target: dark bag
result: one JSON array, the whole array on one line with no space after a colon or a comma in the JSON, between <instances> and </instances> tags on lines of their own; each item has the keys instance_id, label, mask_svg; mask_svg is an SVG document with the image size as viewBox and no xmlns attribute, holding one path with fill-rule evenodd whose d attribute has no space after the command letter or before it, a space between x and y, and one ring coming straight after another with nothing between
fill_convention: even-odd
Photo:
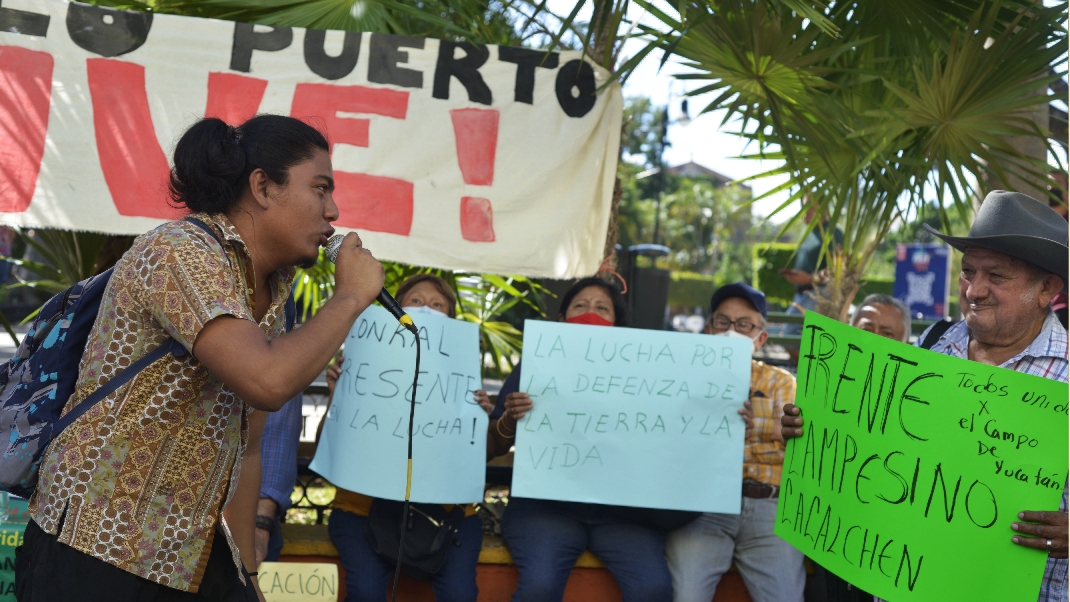
<instances>
[{"instance_id":1,"label":"dark bag","mask_svg":"<svg viewBox=\"0 0 1070 602\"><path fill-rule=\"evenodd\" d=\"M440 571L451 547L455 546L454 537L464 519L463 506L457 505L449 513L439 504L410 504L408 516L405 522L406 529L402 562L402 570L408 575L419 580L428 579ZM372 503L368 517L366 533L374 551L391 564L396 564L400 541L402 517L404 502L375 498Z\"/></svg>"},{"instance_id":2,"label":"dark bag","mask_svg":"<svg viewBox=\"0 0 1070 602\"><path fill-rule=\"evenodd\" d=\"M952 321L942 320L933 324L927 333L925 337L919 346L920 348L930 350L950 327L957 323Z\"/></svg>"}]
</instances>

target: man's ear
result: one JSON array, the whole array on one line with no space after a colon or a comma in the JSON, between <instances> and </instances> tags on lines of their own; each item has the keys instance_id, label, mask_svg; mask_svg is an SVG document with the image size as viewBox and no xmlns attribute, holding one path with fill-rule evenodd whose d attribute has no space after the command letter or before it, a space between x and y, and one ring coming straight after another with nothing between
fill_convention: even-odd
<instances>
[{"instance_id":1,"label":"man's ear","mask_svg":"<svg viewBox=\"0 0 1070 602\"><path fill-rule=\"evenodd\" d=\"M269 193L269 189L272 184L271 179L263 169L258 168L249 174L249 188L254 200L262 209L267 210L271 201Z\"/></svg>"},{"instance_id":2,"label":"man's ear","mask_svg":"<svg viewBox=\"0 0 1070 602\"><path fill-rule=\"evenodd\" d=\"M1038 296L1038 303L1042 308L1050 306L1053 299L1063 290L1066 285L1063 279L1056 274L1048 273L1042 282L1040 293Z\"/></svg>"},{"instance_id":3,"label":"man's ear","mask_svg":"<svg viewBox=\"0 0 1070 602\"><path fill-rule=\"evenodd\" d=\"M754 341L754 351L756 351L764 345L768 338L768 332L763 328L761 332L758 337Z\"/></svg>"}]
</instances>

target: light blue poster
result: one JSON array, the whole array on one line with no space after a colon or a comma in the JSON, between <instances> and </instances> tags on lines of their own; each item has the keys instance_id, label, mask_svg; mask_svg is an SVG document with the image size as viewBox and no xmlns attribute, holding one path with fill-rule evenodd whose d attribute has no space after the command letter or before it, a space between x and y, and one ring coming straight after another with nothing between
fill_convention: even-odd
<instances>
[{"instance_id":1,"label":"light blue poster","mask_svg":"<svg viewBox=\"0 0 1070 602\"><path fill-rule=\"evenodd\" d=\"M533 409L518 423L512 487L513 496L641 507L739 514L740 509L745 423L738 413L749 393L752 343L745 339L653 330L577 325L529 320L525 324L521 386L533 399Z\"/></svg>"},{"instance_id":2,"label":"light blue poster","mask_svg":"<svg viewBox=\"0 0 1070 602\"><path fill-rule=\"evenodd\" d=\"M371 306L357 319L347 338L344 351L346 359L311 468L337 486L374 497L396 500L405 499L408 421L416 355L414 335L403 328L383 307ZM466 503L482 501L484 490L488 417L475 401L473 391L481 388L478 327L471 323L432 314L419 314L414 317L420 335L421 363L417 390L413 440L413 472L411 501L426 503Z\"/></svg>"}]
</instances>

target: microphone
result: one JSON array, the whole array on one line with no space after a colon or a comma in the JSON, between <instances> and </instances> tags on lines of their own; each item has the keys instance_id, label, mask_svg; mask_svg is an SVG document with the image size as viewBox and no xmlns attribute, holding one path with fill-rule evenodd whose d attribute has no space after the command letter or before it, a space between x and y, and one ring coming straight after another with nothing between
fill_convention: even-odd
<instances>
[{"instance_id":1,"label":"microphone","mask_svg":"<svg viewBox=\"0 0 1070 602\"><path fill-rule=\"evenodd\" d=\"M410 316L404 312L397 302L384 287L377 297L377 301L386 309L407 329L419 338L418 332ZM345 235L335 235L330 238L325 246L325 255L332 263L336 263L339 249Z\"/></svg>"}]
</instances>

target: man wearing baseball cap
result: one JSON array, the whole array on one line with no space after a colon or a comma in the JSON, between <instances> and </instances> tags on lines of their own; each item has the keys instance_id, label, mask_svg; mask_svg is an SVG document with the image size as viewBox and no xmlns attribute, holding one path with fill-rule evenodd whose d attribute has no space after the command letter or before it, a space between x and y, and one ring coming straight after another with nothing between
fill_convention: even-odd
<instances>
[{"instance_id":1,"label":"man wearing baseball cap","mask_svg":"<svg viewBox=\"0 0 1070 602\"><path fill-rule=\"evenodd\" d=\"M741 412L747 424L742 487L742 509L739 515L707 513L669 535L666 542L666 554L672 576L675 602L710 602L720 580L734 560L754 602L801 602L806 578L802 553L773 534L785 446L778 423L784 406L795 399L796 379L785 370L753 360L749 398ZM741 282L720 287L711 298L711 316L706 327L707 334L748 338L756 351L767 341L766 321L767 307L765 294Z\"/></svg>"},{"instance_id":2,"label":"man wearing baseball cap","mask_svg":"<svg viewBox=\"0 0 1070 602\"><path fill-rule=\"evenodd\" d=\"M1066 286L1068 275L1068 223L1046 204L1020 193L995 190L987 196L977 214L967 237L955 237L942 234L925 225L932 233L963 253L959 280L961 309L964 319L949 328L931 347L932 351L1062 382L1068 382L1067 333L1052 310L1052 301ZM1059 511L1023 511L1006 525L1008 539L1014 544L1032 548L1048 557L1039 597L1040 602L1067 601L1067 494L1065 485ZM801 436L803 423L799 408L787 404L782 422L784 438ZM927 338L927 332L918 338L919 343Z\"/></svg>"}]
</instances>

